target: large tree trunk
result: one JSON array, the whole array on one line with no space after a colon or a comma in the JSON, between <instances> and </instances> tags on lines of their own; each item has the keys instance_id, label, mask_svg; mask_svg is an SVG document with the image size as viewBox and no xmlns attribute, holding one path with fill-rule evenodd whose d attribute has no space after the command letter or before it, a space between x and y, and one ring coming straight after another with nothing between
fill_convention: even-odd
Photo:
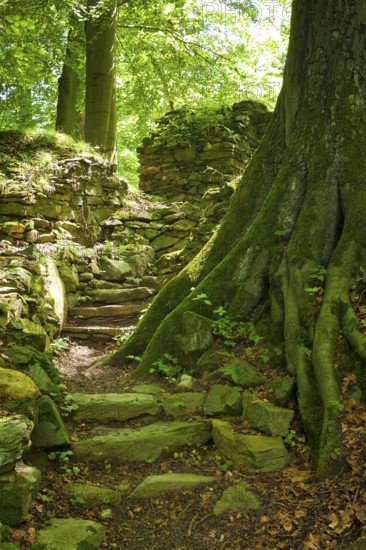
<instances>
[{"instance_id":1,"label":"large tree trunk","mask_svg":"<svg viewBox=\"0 0 366 550\"><path fill-rule=\"evenodd\" d=\"M110 0L107 11L101 13L95 13L95 8L98 9L99 0L88 0L88 8L90 17L85 26L86 40L86 91L85 114L85 140L95 146L100 147L101 152L114 162L116 161L116 134L117 130L116 111L115 78L116 69L115 65L116 47L116 27L117 5L116 0Z\"/></svg>"},{"instance_id":2,"label":"large tree trunk","mask_svg":"<svg viewBox=\"0 0 366 550\"><path fill-rule=\"evenodd\" d=\"M56 129L69 135L76 139L81 139L82 135L81 127L82 125L82 111L81 107L82 93L82 79L80 75L80 61L85 51L85 39L81 22L73 16L68 37L68 41L62 73L58 82L58 101L57 106Z\"/></svg>"},{"instance_id":3,"label":"large tree trunk","mask_svg":"<svg viewBox=\"0 0 366 550\"><path fill-rule=\"evenodd\" d=\"M144 354L136 375L146 376L152 363L160 359L164 353L174 353L173 344L174 336L181 331L182 314L188 310L210 315L212 308L192 299L199 293L206 293L214 306L223 305L229 313L247 319L258 305L269 299L274 337L285 341L287 369L297 380L299 408L310 443L317 449L317 472L320 477L338 470L341 443L339 425L339 392L334 366L336 341L341 327L350 344L362 359L366 359L366 343L360 332L349 298L351 279L365 274L366 262L366 155L366 70L365 39L366 12L364 0L294 0L290 41L282 88L274 114L264 137L233 197L230 207L217 232L193 261L160 292L126 344L106 362L120 366L129 354ZM314 305L312 295L303 289L314 286L311 276L321 265L327 268L324 297L319 311ZM312 346L312 361L307 360L306 350Z\"/></svg>"}]
</instances>

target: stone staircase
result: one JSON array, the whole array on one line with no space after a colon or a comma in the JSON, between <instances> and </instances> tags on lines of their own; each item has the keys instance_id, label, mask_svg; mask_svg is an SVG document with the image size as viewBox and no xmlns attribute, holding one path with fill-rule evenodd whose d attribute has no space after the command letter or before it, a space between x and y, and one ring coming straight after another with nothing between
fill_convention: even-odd
<instances>
[{"instance_id":1,"label":"stone staircase","mask_svg":"<svg viewBox=\"0 0 366 550\"><path fill-rule=\"evenodd\" d=\"M122 288L104 289L100 288L91 292L89 295L88 305L72 307L69 311L67 324L63 328L63 335L78 339L86 339L91 337L101 339L106 339L125 334L135 326L140 316L148 306L154 294L154 290L148 287Z\"/></svg>"}]
</instances>

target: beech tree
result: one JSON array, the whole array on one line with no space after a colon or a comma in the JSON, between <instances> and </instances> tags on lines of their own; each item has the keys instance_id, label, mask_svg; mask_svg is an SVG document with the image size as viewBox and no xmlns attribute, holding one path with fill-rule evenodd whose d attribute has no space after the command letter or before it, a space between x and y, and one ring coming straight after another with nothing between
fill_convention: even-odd
<instances>
[{"instance_id":1,"label":"beech tree","mask_svg":"<svg viewBox=\"0 0 366 550\"><path fill-rule=\"evenodd\" d=\"M161 290L127 342L104 363L121 366L129 355L143 355L135 376L146 378L152 364L166 353L174 353L174 336L181 331L182 314L188 310L209 316L212 309L193 298L204 292L215 307L223 305L230 315L246 320L259 305L269 301L273 341L284 341L287 370L296 377L299 408L310 444L315 451L318 477L336 472L341 465L339 416L341 407L334 363L337 340L341 332L362 361L366 360L366 341L361 332L349 296L350 284L365 281L366 255L366 186L365 179L366 125L366 71L365 38L366 12L363 0L293 0L290 39L282 89L271 122L234 195L228 211L217 231L193 261ZM313 274L326 269L325 290L320 308L314 304L313 295L305 290L313 286ZM311 361L307 356L309 346L312 350Z\"/></svg>"},{"instance_id":2,"label":"beech tree","mask_svg":"<svg viewBox=\"0 0 366 550\"><path fill-rule=\"evenodd\" d=\"M85 123L85 140L93 145L100 147L102 152L106 154L112 161L116 161L117 118L116 109L116 90L115 86L116 70L116 32L117 0L112 0L103 5L100 13L100 2L96 0L88 0L88 9L89 17L85 23L86 44Z\"/></svg>"}]
</instances>

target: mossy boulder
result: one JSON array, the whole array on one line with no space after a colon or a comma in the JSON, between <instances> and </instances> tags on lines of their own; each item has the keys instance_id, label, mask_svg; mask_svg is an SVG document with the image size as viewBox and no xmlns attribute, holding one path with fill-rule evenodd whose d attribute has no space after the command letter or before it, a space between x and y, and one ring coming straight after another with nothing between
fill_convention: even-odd
<instances>
[{"instance_id":1,"label":"mossy boulder","mask_svg":"<svg viewBox=\"0 0 366 550\"><path fill-rule=\"evenodd\" d=\"M210 476L193 474L171 473L159 475L149 475L129 496L129 498L148 498L155 497L161 494L172 492L177 493L181 492L186 489L193 489L204 484L214 483L217 479L213 476Z\"/></svg>"},{"instance_id":2,"label":"mossy boulder","mask_svg":"<svg viewBox=\"0 0 366 550\"><path fill-rule=\"evenodd\" d=\"M273 437L258 435L246 435L234 432L228 422L213 419L212 428L214 442L221 457L232 461L235 465L244 466L250 471L258 471L269 472L283 469L288 463L289 457L281 437Z\"/></svg>"},{"instance_id":3,"label":"mossy boulder","mask_svg":"<svg viewBox=\"0 0 366 550\"><path fill-rule=\"evenodd\" d=\"M49 525L37 533L36 543L32 545L31 550L95 550L99 548L102 543L106 540L106 534L104 526L97 522L89 520L75 518L61 519L55 518L50 520Z\"/></svg>"},{"instance_id":4,"label":"mossy boulder","mask_svg":"<svg viewBox=\"0 0 366 550\"><path fill-rule=\"evenodd\" d=\"M195 370L195 374L197 377L201 377L207 374L217 370L222 364L223 360L223 356L221 355L215 350L211 348L205 351L202 355L197 362Z\"/></svg>"},{"instance_id":5,"label":"mossy boulder","mask_svg":"<svg viewBox=\"0 0 366 550\"><path fill-rule=\"evenodd\" d=\"M29 365L39 365L47 374L53 383L57 385L61 382L61 374L54 364L51 356L49 353L41 352L30 345L7 347L6 353L12 366L22 368Z\"/></svg>"},{"instance_id":6,"label":"mossy boulder","mask_svg":"<svg viewBox=\"0 0 366 550\"><path fill-rule=\"evenodd\" d=\"M295 385L295 378L288 376L279 377L266 383L264 388L272 390L273 394L273 401L277 404L282 407L286 407L289 401L294 389Z\"/></svg>"},{"instance_id":7,"label":"mossy boulder","mask_svg":"<svg viewBox=\"0 0 366 550\"><path fill-rule=\"evenodd\" d=\"M183 392L169 395L163 395L161 399L162 406L165 413L171 416L187 416L201 413L203 409L203 404L207 395L203 392Z\"/></svg>"},{"instance_id":8,"label":"mossy boulder","mask_svg":"<svg viewBox=\"0 0 366 550\"><path fill-rule=\"evenodd\" d=\"M207 396L204 406L204 411L207 416L214 416L222 414L236 415L240 415L242 411L242 396L239 388L221 384L214 384L211 388Z\"/></svg>"},{"instance_id":9,"label":"mossy boulder","mask_svg":"<svg viewBox=\"0 0 366 550\"><path fill-rule=\"evenodd\" d=\"M243 418L247 420L251 426L273 436L285 436L288 434L290 422L292 421L294 414L293 410L286 409L264 401L248 391L244 391L242 403L243 413Z\"/></svg>"},{"instance_id":10,"label":"mossy boulder","mask_svg":"<svg viewBox=\"0 0 366 550\"><path fill-rule=\"evenodd\" d=\"M110 281L114 281L121 282L125 280L131 274L132 270L130 265L126 261L122 260L112 260L104 256L101 261L101 275L105 280Z\"/></svg>"},{"instance_id":11,"label":"mossy boulder","mask_svg":"<svg viewBox=\"0 0 366 550\"><path fill-rule=\"evenodd\" d=\"M79 279L78 272L75 266L70 264L66 261L58 262L58 271L67 293L76 291L79 285Z\"/></svg>"},{"instance_id":12,"label":"mossy boulder","mask_svg":"<svg viewBox=\"0 0 366 550\"><path fill-rule=\"evenodd\" d=\"M230 360L225 366L221 368L217 371L219 376L231 382L244 388L248 388L260 385L264 382L258 375L256 371L255 367L246 361L241 359L236 358Z\"/></svg>"},{"instance_id":13,"label":"mossy boulder","mask_svg":"<svg viewBox=\"0 0 366 550\"><path fill-rule=\"evenodd\" d=\"M40 396L40 393L37 387L31 378L25 374L16 370L4 368L0 367L0 397L5 397L6 399L19 400L26 398L36 398Z\"/></svg>"},{"instance_id":14,"label":"mossy boulder","mask_svg":"<svg viewBox=\"0 0 366 550\"><path fill-rule=\"evenodd\" d=\"M231 486L224 491L221 497L217 502L213 511L214 515L231 514L231 513L244 512L251 510L258 510L260 506L258 499L250 489L249 483L243 482Z\"/></svg>"},{"instance_id":15,"label":"mossy boulder","mask_svg":"<svg viewBox=\"0 0 366 550\"><path fill-rule=\"evenodd\" d=\"M34 447L49 448L65 446L70 444L68 433L56 405L50 397L45 395L40 400L38 412L38 420L32 434L32 444Z\"/></svg>"},{"instance_id":16,"label":"mossy boulder","mask_svg":"<svg viewBox=\"0 0 366 550\"><path fill-rule=\"evenodd\" d=\"M28 512L32 500L37 494L41 479L41 472L36 468L19 464L16 469L11 472L5 473L0 475L0 492L1 496L0 503L0 521L5 524L11 526L17 525L29 519Z\"/></svg>"},{"instance_id":17,"label":"mossy boulder","mask_svg":"<svg viewBox=\"0 0 366 550\"><path fill-rule=\"evenodd\" d=\"M212 326L212 320L187 310L183 315L182 320L182 333L177 335L174 340L175 346L175 351L179 364L188 368L193 368L204 351L211 347L213 343Z\"/></svg>"},{"instance_id":18,"label":"mossy boulder","mask_svg":"<svg viewBox=\"0 0 366 550\"><path fill-rule=\"evenodd\" d=\"M43 393L48 394L52 393L56 394L59 393L59 390L55 384L51 380L47 374L41 366L37 364L33 364L26 368L26 372L32 379L42 394Z\"/></svg>"},{"instance_id":19,"label":"mossy boulder","mask_svg":"<svg viewBox=\"0 0 366 550\"><path fill-rule=\"evenodd\" d=\"M2 473L13 468L17 460L21 458L24 453L29 449L31 443L29 438L33 428L33 423L27 417L19 415L15 416L12 416L0 418L0 473Z\"/></svg>"},{"instance_id":20,"label":"mossy boulder","mask_svg":"<svg viewBox=\"0 0 366 550\"><path fill-rule=\"evenodd\" d=\"M154 461L163 456L168 456L189 446L207 443L211 438L211 425L203 422L181 422L175 421L167 423L161 422L146 426L138 430L130 429L107 429L103 430L104 435L99 435L92 438L78 441L72 445L75 459L83 461L100 463L106 461L112 464L120 465L132 462L147 462Z\"/></svg>"}]
</instances>

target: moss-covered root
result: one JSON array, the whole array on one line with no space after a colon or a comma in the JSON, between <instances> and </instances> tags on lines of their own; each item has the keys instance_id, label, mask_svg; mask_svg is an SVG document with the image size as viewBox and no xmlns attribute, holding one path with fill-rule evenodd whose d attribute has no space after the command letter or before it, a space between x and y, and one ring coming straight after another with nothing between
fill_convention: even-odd
<instances>
[{"instance_id":1,"label":"moss-covered root","mask_svg":"<svg viewBox=\"0 0 366 550\"><path fill-rule=\"evenodd\" d=\"M335 358L336 343L339 332L342 315L349 301L348 296L352 271L356 257L355 247L352 242L345 244L345 239L341 238L335 251L327 273L325 292L319 316L316 325L313 349L313 360L316 377L323 408L323 416L316 475L320 478L337 473L343 464L342 458L339 416L341 407L339 390L334 366Z\"/></svg>"}]
</instances>

